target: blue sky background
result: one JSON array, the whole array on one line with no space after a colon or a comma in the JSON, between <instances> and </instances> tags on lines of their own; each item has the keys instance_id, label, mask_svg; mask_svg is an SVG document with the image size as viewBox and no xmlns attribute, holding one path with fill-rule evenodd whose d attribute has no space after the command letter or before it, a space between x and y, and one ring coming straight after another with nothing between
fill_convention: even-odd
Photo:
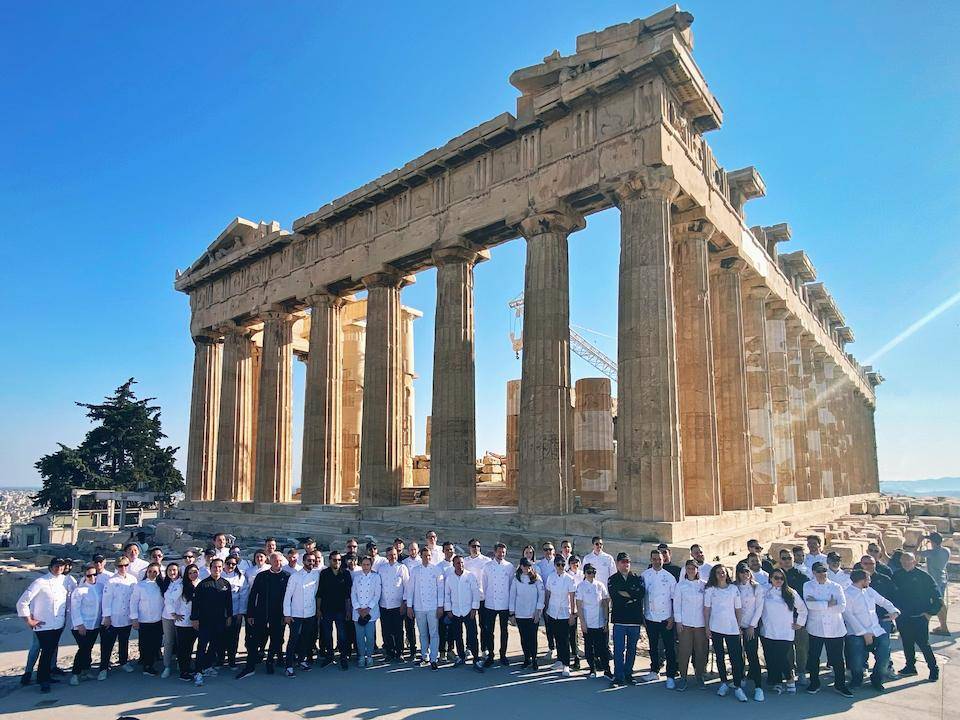
<instances>
[{"instance_id":1,"label":"blue sky background","mask_svg":"<svg viewBox=\"0 0 960 720\"><path fill-rule=\"evenodd\" d=\"M189 266L235 215L290 224L295 218L504 111L514 111L516 92L506 80L512 70L540 62L552 49L573 53L577 34L657 12L664 2L557 2L484 2L482 11L454 3L339 4L310 2L131 5L127 3L5 3L0 88L6 109L0 115L0 299L7 314L0 365L0 485L36 485L33 462L58 442L77 443L88 427L74 400L96 401L132 375L163 407L166 431L185 459L192 358L187 298L172 289L174 269ZM749 224L791 223L795 239L783 251L805 248L857 334L854 354L864 359L960 289L960 92L960 56L956 51L960 3L938 3L907 11L901 2L685 3L694 14L695 57L725 111L725 126L707 137L720 162L729 169L755 164L766 180L769 197L748 205ZM880 390L877 417L881 478L891 480L960 474L958 388L960 305L955 305L874 362L888 380ZM509 347L510 315L505 303L522 290L524 243L518 241L493 249L493 259L476 271L478 414L478 449L504 449L505 382L521 371ZM572 320L601 334L588 336L615 358L616 311L617 211L595 214L570 243ZM417 324L417 447L430 402L435 277L427 271L404 294L404 302L425 312ZM303 366L296 363L297 418L302 414ZM574 377L597 374L575 358Z\"/></svg>"}]
</instances>

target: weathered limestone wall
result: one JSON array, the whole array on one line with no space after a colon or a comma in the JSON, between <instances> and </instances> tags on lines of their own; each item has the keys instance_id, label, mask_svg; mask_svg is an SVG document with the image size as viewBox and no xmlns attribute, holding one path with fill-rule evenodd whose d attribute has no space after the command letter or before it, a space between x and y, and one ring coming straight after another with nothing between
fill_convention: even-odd
<instances>
[{"instance_id":1,"label":"weathered limestone wall","mask_svg":"<svg viewBox=\"0 0 960 720\"><path fill-rule=\"evenodd\" d=\"M612 412L611 383L608 378L581 378L575 382L574 433L573 456L575 494L580 497L580 504L585 508L612 509L616 507L616 487L615 483L616 461L614 445L614 426Z\"/></svg>"},{"instance_id":2,"label":"weathered limestone wall","mask_svg":"<svg viewBox=\"0 0 960 720\"><path fill-rule=\"evenodd\" d=\"M506 487L513 489L517 488L519 472L519 427L520 405L520 380L509 380L507 384L506 415L506 440L505 444L507 468L506 477Z\"/></svg>"}]
</instances>

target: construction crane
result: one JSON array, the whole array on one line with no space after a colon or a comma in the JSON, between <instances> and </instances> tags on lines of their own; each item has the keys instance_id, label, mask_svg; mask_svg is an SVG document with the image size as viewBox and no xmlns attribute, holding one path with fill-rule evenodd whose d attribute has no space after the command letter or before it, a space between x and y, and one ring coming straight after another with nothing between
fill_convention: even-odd
<instances>
[{"instance_id":1,"label":"construction crane","mask_svg":"<svg viewBox=\"0 0 960 720\"><path fill-rule=\"evenodd\" d=\"M615 362L571 327L569 330L571 350L613 381L617 383L617 366ZM514 311L511 329L509 336L512 348L519 359L523 344L521 327L523 314L524 300L522 293L507 304Z\"/></svg>"}]
</instances>

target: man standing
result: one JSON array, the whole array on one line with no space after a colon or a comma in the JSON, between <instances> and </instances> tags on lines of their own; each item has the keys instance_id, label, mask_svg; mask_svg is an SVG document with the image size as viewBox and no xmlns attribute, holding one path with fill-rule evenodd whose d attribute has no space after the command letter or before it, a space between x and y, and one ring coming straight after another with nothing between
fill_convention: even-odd
<instances>
[{"instance_id":1,"label":"man standing","mask_svg":"<svg viewBox=\"0 0 960 720\"><path fill-rule=\"evenodd\" d=\"M413 662L417 657L417 649L416 626L415 620L409 616L408 612L403 613L404 629L410 661ZM407 554L401 561L408 570L408 575L412 575L413 570L420 565L419 548L418 543L413 540L407 548Z\"/></svg>"},{"instance_id":2,"label":"man standing","mask_svg":"<svg viewBox=\"0 0 960 720\"><path fill-rule=\"evenodd\" d=\"M841 558L839 554L831 551L826 556L827 575L828 579L836 583L845 589L851 584L850 575L841 568Z\"/></svg>"},{"instance_id":3,"label":"man standing","mask_svg":"<svg viewBox=\"0 0 960 720\"><path fill-rule=\"evenodd\" d=\"M870 576L863 569L854 569L850 577L852 583L845 588L846 604L843 616L847 632L845 643L846 654L851 674L850 688L856 688L862 684L864 671L867 661L867 652L873 653L875 658L874 668L871 676L871 686L880 693L885 689L882 684L890 656L890 640L888 632L880 623L877 614L877 607L882 606L892 620L900 613L894 604L882 596L870 587Z\"/></svg>"},{"instance_id":4,"label":"man standing","mask_svg":"<svg viewBox=\"0 0 960 720\"><path fill-rule=\"evenodd\" d=\"M420 637L420 644L426 661L429 653L430 670L437 670L439 647L438 620L443 616L444 596L444 577L440 567L431 563L431 549L426 546L420 549L421 564L413 569L405 597L408 617L415 617Z\"/></svg>"},{"instance_id":5,"label":"man standing","mask_svg":"<svg viewBox=\"0 0 960 720\"><path fill-rule=\"evenodd\" d=\"M485 667L493 665L494 626L498 619L500 628L499 637L499 647L500 665L509 666L507 654L510 588L514 578L515 569L512 563L505 560L506 548L505 543L497 543L494 548L494 559L484 566L482 581L486 617L482 619L483 626L481 631L486 637L486 654Z\"/></svg>"},{"instance_id":6,"label":"man standing","mask_svg":"<svg viewBox=\"0 0 960 720\"><path fill-rule=\"evenodd\" d=\"M453 657L454 649L454 641L453 637L449 632L449 626L443 617L439 624L440 660L446 661L448 656ZM454 548L453 543L449 541L445 541L442 545L443 558L438 564L444 575L445 582L453 571L453 565L452 560L454 556Z\"/></svg>"},{"instance_id":7,"label":"man standing","mask_svg":"<svg viewBox=\"0 0 960 720\"><path fill-rule=\"evenodd\" d=\"M342 556L338 551L334 550L329 553L329 566L319 573L319 613L324 639L323 645L326 655L320 666L325 668L334 661L333 631L335 625L337 634L337 648L339 652L341 670L347 670L351 646L346 633L346 624L350 621L350 598L352 587L352 574L342 566Z\"/></svg>"},{"instance_id":8,"label":"man standing","mask_svg":"<svg viewBox=\"0 0 960 720\"><path fill-rule=\"evenodd\" d=\"M601 673L609 679L614 678L609 666L610 656L608 641L609 597L607 586L599 581L596 570L591 563L585 563L584 568L584 580L578 585L575 595L578 615L584 640L584 646L590 671L590 677L597 678Z\"/></svg>"},{"instance_id":9,"label":"man standing","mask_svg":"<svg viewBox=\"0 0 960 720\"><path fill-rule=\"evenodd\" d=\"M576 583L573 577L565 571L566 564L562 556L556 556L554 560L554 573L549 576L545 584L545 609L548 623L553 626L553 633L555 640L558 660L551 666L551 670L559 670L563 677L570 677L570 646L569 629L576 626L577 618L577 608L575 599Z\"/></svg>"},{"instance_id":10,"label":"man standing","mask_svg":"<svg viewBox=\"0 0 960 720\"><path fill-rule=\"evenodd\" d=\"M896 605L902 614L895 620L901 636L906 665L898 673L901 677L917 675L915 652L916 647L920 648L929 670L929 681L934 682L939 679L939 670L935 656L929 644L929 620L940 611L942 600L936 585L930 575L916 567L916 557L911 553L903 553L900 561L902 569L894 573L894 582L897 588Z\"/></svg>"},{"instance_id":11,"label":"man standing","mask_svg":"<svg viewBox=\"0 0 960 720\"><path fill-rule=\"evenodd\" d=\"M287 564L283 565L283 571L290 575L300 571L303 567L301 563L297 549L294 547L289 547L286 551Z\"/></svg>"},{"instance_id":12,"label":"man standing","mask_svg":"<svg viewBox=\"0 0 960 720\"><path fill-rule=\"evenodd\" d=\"M698 544L693 544L690 548L690 555L698 565L698 573L700 578L705 582L709 580L711 569L712 571L713 564L706 561L704 553L701 546Z\"/></svg>"},{"instance_id":13,"label":"man standing","mask_svg":"<svg viewBox=\"0 0 960 720\"><path fill-rule=\"evenodd\" d=\"M134 577L136 581L142 580L148 563L144 560L140 558L141 550L140 545L136 542L127 542L124 547L124 553L129 561L129 567L127 572Z\"/></svg>"},{"instance_id":14,"label":"man standing","mask_svg":"<svg viewBox=\"0 0 960 720\"><path fill-rule=\"evenodd\" d=\"M37 676L41 691L45 693L50 691L51 674L51 662L58 645L65 624L68 596L62 573L65 565L63 558L53 558L48 565L48 573L32 582L21 595L16 605L17 613L36 635L40 648Z\"/></svg>"},{"instance_id":15,"label":"man standing","mask_svg":"<svg viewBox=\"0 0 960 720\"><path fill-rule=\"evenodd\" d=\"M809 575L813 576L812 569L814 564L819 562L825 566L828 566L828 556L822 553L822 541L818 535L813 534L807 536L806 541L808 551L802 563L807 570ZM796 558L794 563L799 564Z\"/></svg>"},{"instance_id":16,"label":"man standing","mask_svg":"<svg viewBox=\"0 0 960 720\"><path fill-rule=\"evenodd\" d=\"M942 546L943 536L938 532L933 532L926 538L929 543L930 548L920 551L919 555L925 561L927 573L931 576L942 598L941 608L938 614L939 627L931 631L934 635L948 636L952 635L947 626L948 601L947 596L947 573L946 569L950 558L950 551Z\"/></svg>"},{"instance_id":17,"label":"man standing","mask_svg":"<svg viewBox=\"0 0 960 720\"><path fill-rule=\"evenodd\" d=\"M485 600L483 594L482 582L484 566L493 560L488 556L482 554L481 543L477 538L471 538L468 542L469 555L463 559L465 571L469 572L474 575L480 589L480 603L478 615L479 619L479 638L481 655L492 655L493 649L486 646L486 638L482 629L485 616ZM480 657L474 657L475 663Z\"/></svg>"},{"instance_id":18,"label":"man standing","mask_svg":"<svg viewBox=\"0 0 960 720\"><path fill-rule=\"evenodd\" d=\"M462 629L466 628L466 646L474 657L474 669L478 672L483 672L480 659L476 618L480 605L480 586L475 575L465 570L463 558L456 554L452 560L453 571L446 576L444 582L444 610L450 621L448 628L448 636L456 646L457 656L454 662L455 666L464 663L466 658Z\"/></svg>"},{"instance_id":19,"label":"man standing","mask_svg":"<svg viewBox=\"0 0 960 720\"><path fill-rule=\"evenodd\" d=\"M284 622L283 605L289 574L283 571L283 556L278 552L274 552L268 557L270 565L268 570L259 572L255 577L248 600L247 617L247 632L256 634L255 653L248 654L244 668L236 675L238 680L254 674L255 666L260 662L268 640L270 644L266 656L266 669L268 674L273 674L275 661L283 661L283 650Z\"/></svg>"},{"instance_id":20,"label":"man standing","mask_svg":"<svg viewBox=\"0 0 960 720\"><path fill-rule=\"evenodd\" d=\"M233 615L232 602L233 593L229 582L222 577L223 561L215 556L209 564L210 575L199 583L194 592L190 619L198 633L196 671L194 682L196 686L203 686L204 677L217 676L217 671L214 666L223 652L223 644Z\"/></svg>"},{"instance_id":21,"label":"man standing","mask_svg":"<svg viewBox=\"0 0 960 720\"><path fill-rule=\"evenodd\" d=\"M381 563L376 571L381 577L380 616L384 654L386 661L401 661L403 653L403 619L406 615L406 606L404 600L404 591L409 578L409 573L406 566L397 560L398 554L394 545L387 549L385 562Z\"/></svg>"},{"instance_id":22,"label":"man standing","mask_svg":"<svg viewBox=\"0 0 960 720\"><path fill-rule=\"evenodd\" d=\"M316 632L317 597L320 571L315 568L315 554L309 552L303 556L303 569L290 574L286 587L283 602L284 623L290 627L290 631L287 646L285 673L287 677L296 677L295 666L304 671L311 670L307 660L311 651Z\"/></svg>"},{"instance_id":23,"label":"man standing","mask_svg":"<svg viewBox=\"0 0 960 720\"><path fill-rule=\"evenodd\" d=\"M665 543L659 543L657 549L661 555L663 563L663 569L668 571L673 576L676 581L679 581L682 572L682 568L671 561L671 552L669 546Z\"/></svg>"},{"instance_id":24,"label":"man standing","mask_svg":"<svg viewBox=\"0 0 960 720\"><path fill-rule=\"evenodd\" d=\"M763 547L757 539L749 539L747 542L748 557L743 560L749 562L749 554L756 554L760 563L761 569L768 574L774 570L774 564L769 555L763 554Z\"/></svg>"},{"instance_id":25,"label":"man standing","mask_svg":"<svg viewBox=\"0 0 960 720\"><path fill-rule=\"evenodd\" d=\"M797 670L797 685L806 685L806 669L808 656L809 638L808 630L806 626L795 629L794 644L790 651L790 660ZM780 550L778 567L785 573L787 585L796 592L799 597L804 597L804 587L809 579L807 575L794 565L794 557L791 551L785 548Z\"/></svg>"},{"instance_id":26,"label":"man standing","mask_svg":"<svg viewBox=\"0 0 960 720\"><path fill-rule=\"evenodd\" d=\"M663 568L663 559L659 550L653 550L650 554L651 567L645 570L641 576L646 593L644 614L645 624L650 645L651 671L641 678L645 682L658 680L661 666L660 643L662 643L666 662L667 689L673 689L677 673L676 644L672 603L677 581L670 572Z\"/></svg>"},{"instance_id":27,"label":"man standing","mask_svg":"<svg viewBox=\"0 0 960 720\"><path fill-rule=\"evenodd\" d=\"M617 571L608 582L608 589L611 600L611 620L613 624L614 664L614 677L611 682L611 686L627 684L631 685L635 684L632 674L644 611L643 602L645 591L643 580L635 573L631 572L631 561L628 553L622 552L616 557Z\"/></svg>"},{"instance_id":28,"label":"man standing","mask_svg":"<svg viewBox=\"0 0 960 720\"><path fill-rule=\"evenodd\" d=\"M431 530L425 534L425 547L430 551L430 563L437 566L443 558L442 550L437 544L437 535L435 531Z\"/></svg>"},{"instance_id":29,"label":"man standing","mask_svg":"<svg viewBox=\"0 0 960 720\"><path fill-rule=\"evenodd\" d=\"M548 580L555 572L554 566L555 550L554 544L548 541L543 543L541 548L542 552L542 558L536 562L537 572L544 584L544 589ZM546 613L543 613L543 621L548 645L547 662L554 660L555 645L556 641L553 634L553 627L549 621Z\"/></svg>"},{"instance_id":30,"label":"man standing","mask_svg":"<svg viewBox=\"0 0 960 720\"><path fill-rule=\"evenodd\" d=\"M215 552L215 557L225 561L229 553L226 534L219 532L212 537L212 545Z\"/></svg>"},{"instance_id":31,"label":"man standing","mask_svg":"<svg viewBox=\"0 0 960 720\"><path fill-rule=\"evenodd\" d=\"M600 536L596 536L592 538L592 551L583 557L584 574L586 565L592 565L595 572L595 580L606 586L609 579L616 571L616 565L613 556L603 550L604 542Z\"/></svg>"}]
</instances>

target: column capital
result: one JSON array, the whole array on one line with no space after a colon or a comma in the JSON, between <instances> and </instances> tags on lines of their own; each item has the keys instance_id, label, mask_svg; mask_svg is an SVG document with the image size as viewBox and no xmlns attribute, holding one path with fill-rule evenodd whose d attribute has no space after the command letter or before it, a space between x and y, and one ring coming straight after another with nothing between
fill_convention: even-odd
<instances>
[{"instance_id":1,"label":"column capital","mask_svg":"<svg viewBox=\"0 0 960 720\"><path fill-rule=\"evenodd\" d=\"M680 193L680 185L674 178L671 170L663 168L647 168L620 180L612 189L613 201L618 207L624 202L634 199L659 199L671 203Z\"/></svg>"},{"instance_id":2,"label":"column capital","mask_svg":"<svg viewBox=\"0 0 960 720\"><path fill-rule=\"evenodd\" d=\"M699 241L705 244L715 234L715 227L710 221L701 217L684 220L671 226L672 237L677 241L682 242L691 241Z\"/></svg>"},{"instance_id":3,"label":"column capital","mask_svg":"<svg viewBox=\"0 0 960 720\"><path fill-rule=\"evenodd\" d=\"M265 322L269 320L288 321L292 322L295 318L293 312L285 306L281 304L273 304L262 307L258 313L258 317Z\"/></svg>"},{"instance_id":4,"label":"column capital","mask_svg":"<svg viewBox=\"0 0 960 720\"><path fill-rule=\"evenodd\" d=\"M367 290L374 288L385 287L399 289L407 285L415 283L415 278L411 275L405 275L399 270L388 265L384 265L382 270L362 277L361 281Z\"/></svg>"},{"instance_id":5,"label":"column capital","mask_svg":"<svg viewBox=\"0 0 960 720\"><path fill-rule=\"evenodd\" d=\"M218 344L223 342L223 338L219 328L213 328L211 329L203 329L192 334L192 339L195 344Z\"/></svg>"},{"instance_id":6,"label":"column capital","mask_svg":"<svg viewBox=\"0 0 960 720\"><path fill-rule=\"evenodd\" d=\"M727 257L720 259L717 263L717 267L730 273L738 274L742 273L747 266L746 261L739 257Z\"/></svg>"},{"instance_id":7,"label":"column capital","mask_svg":"<svg viewBox=\"0 0 960 720\"><path fill-rule=\"evenodd\" d=\"M766 306L768 318L776 320L786 320L789 313L789 311L784 301L776 298L775 300L769 301Z\"/></svg>"},{"instance_id":8,"label":"column capital","mask_svg":"<svg viewBox=\"0 0 960 720\"><path fill-rule=\"evenodd\" d=\"M468 241L461 238L449 241L440 241L434 244L431 254L434 264L438 267L450 264L473 264L477 262L480 256L480 252Z\"/></svg>"},{"instance_id":9,"label":"column capital","mask_svg":"<svg viewBox=\"0 0 960 720\"><path fill-rule=\"evenodd\" d=\"M249 338L253 333L252 329L245 325L233 321L229 321L216 327L216 331L222 335L225 341L229 337L245 337Z\"/></svg>"},{"instance_id":10,"label":"column capital","mask_svg":"<svg viewBox=\"0 0 960 720\"><path fill-rule=\"evenodd\" d=\"M584 217L564 203L558 202L551 207L531 208L528 215L520 222L520 231L523 237L528 240L534 237L550 233L566 235L584 228L586 224Z\"/></svg>"},{"instance_id":11,"label":"column capital","mask_svg":"<svg viewBox=\"0 0 960 720\"><path fill-rule=\"evenodd\" d=\"M325 286L311 288L311 289L302 299L312 307L320 307L329 308L342 307L346 301L345 297L337 293L331 291Z\"/></svg>"}]
</instances>

